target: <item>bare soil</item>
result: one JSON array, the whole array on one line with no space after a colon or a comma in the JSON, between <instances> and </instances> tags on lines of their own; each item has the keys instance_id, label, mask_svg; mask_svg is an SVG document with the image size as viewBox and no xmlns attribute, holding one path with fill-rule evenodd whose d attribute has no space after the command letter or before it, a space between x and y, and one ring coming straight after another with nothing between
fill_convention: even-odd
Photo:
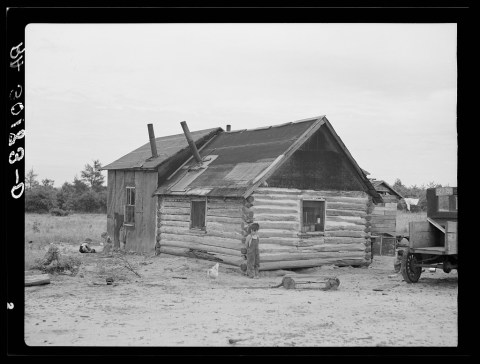
<instances>
[{"instance_id":1,"label":"bare soil","mask_svg":"<svg viewBox=\"0 0 480 364\"><path fill-rule=\"evenodd\" d=\"M51 283L43 286L25 287L25 343L30 346L113 346L218 347L241 346L284 347L354 347L389 346L456 347L458 339L457 316L458 275L455 269L449 275L438 269L435 273L425 270L417 284L407 284L393 269L393 257L374 257L372 264L367 268L325 266L295 272L340 278L340 285L337 290L325 291L314 285L298 289L268 288L279 284L285 271L261 272L261 278L256 280L245 277L238 269L220 264L218 280L210 280L205 271L212 266L213 262L166 255L154 256L131 254L123 255L140 277L124 267L126 262L114 257L104 257L101 253L80 254L76 247L63 247L63 254L77 255L83 262L77 275L61 274L51 275ZM106 277L114 277L114 285L106 285Z\"/></svg>"}]
</instances>

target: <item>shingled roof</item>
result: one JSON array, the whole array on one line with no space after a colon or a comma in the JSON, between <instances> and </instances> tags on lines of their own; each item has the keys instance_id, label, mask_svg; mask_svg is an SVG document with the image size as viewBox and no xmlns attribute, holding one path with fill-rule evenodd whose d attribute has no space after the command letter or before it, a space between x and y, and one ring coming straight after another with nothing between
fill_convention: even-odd
<instances>
[{"instance_id":1,"label":"shingled roof","mask_svg":"<svg viewBox=\"0 0 480 364\"><path fill-rule=\"evenodd\" d=\"M378 192L387 192L398 197L400 199L405 198L386 182L382 180L380 180L370 179L370 180L372 184Z\"/></svg>"},{"instance_id":2,"label":"shingled roof","mask_svg":"<svg viewBox=\"0 0 480 364\"><path fill-rule=\"evenodd\" d=\"M158 155L156 158L152 158L150 143L144 145L102 168L104 170L133 169L142 169L153 170L171 157L183 150L189 148L184 133L155 138L155 143L157 147ZM213 128L196 131L191 133L193 139L198 147L211 138L217 133L224 130L221 128Z\"/></svg>"},{"instance_id":3,"label":"shingled roof","mask_svg":"<svg viewBox=\"0 0 480 364\"><path fill-rule=\"evenodd\" d=\"M327 128L344 154L351 163L359 178L376 203L383 200L363 171L358 165L336 133L325 116L317 117L263 128L239 130L219 133L199 152L204 162L203 166L197 166L194 160L189 161L172 175L155 191L155 195L189 195L226 196L248 196L264 181L276 171L280 166L287 159L321 127Z\"/></svg>"}]
</instances>

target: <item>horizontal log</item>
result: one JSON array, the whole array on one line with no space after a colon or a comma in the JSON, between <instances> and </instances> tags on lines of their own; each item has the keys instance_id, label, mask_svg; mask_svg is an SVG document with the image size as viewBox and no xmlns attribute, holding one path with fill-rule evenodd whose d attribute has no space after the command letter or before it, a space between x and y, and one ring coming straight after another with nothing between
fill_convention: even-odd
<instances>
[{"instance_id":1,"label":"horizontal log","mask_svg":"<svg viewBox=\"0 0 480 364\"><path fill-rule=\"evenodd\" d=\"M262 213L255 213L254 218L255 216L255 220L262 221L300 221L300 214L284 214L278 213L274 214Z\"/></svg>"},{"instance_id":2,"label":"horizontal log","mask_svg":"<svg viewBox=\"0 0 480 364\"><path fill-rule=\"evenodd\" d=\"M292 238L288 238L283 236L281 237L260 237L259 243L262 246L266 244L280 245L285 246L295 246L297 245L299 241L298 237Z\"/></svg>"},{"instance_id":3,"label":"horizontal log","mask_svg":"<svg viewBox=\"0 0 480 364\"><path fill-rule=\"evenodd\" d=\"M232 249L210 245L178 241L172 240L162 239L161 246L167 246L172 247L185 248L203 250L208 252L219 253L227 255L235 256L240 257L242 256L241 249ZM206 244L208 241L206 239Z\"/></svg>"},{"instance_id":4,"label":"horizontal log","mask_svg":"<svg viewBox=\"0 0 480 364\"><path fill-rule=\"evenodd\" d=\"M217 209L208 209L207 212L207 216L227 217L234 218L242 218L243 214L241 210L237 210Z\"/></svg>"},{"instance_id":5,"label":"horizontal log","mask_svg":"<svg viewBox=\"0 0 480 364\"><path fill-rule=\"evenodd\" d=\"M357 216L329 216L326 220L326 224L328 224L334 222L343 222L347 223L364 225L367 221L365 217Z\"/></svg>"},{"instance_id":6,"label":"horizontal log","mask_svg":"<svg viewBox=\"0 0 480 364\"><path fill-rule=\"evenodd\" d=\"M365 243L366 238L362 238L342 237L325 237L325 243L330 244L336 243L339 244L362 243Z\"/></svg>"},{"instance_id":7,"label":"horizontal log","mask_svg":"<svg viewBox=\"0 0 480 364\"><path fill-rule=\"evenodd\" d=\"M239 204L229 204L231 205L225 204L207 204L207 210L218 210L239 211L243 211L241 210L245 207L243 205Z\"/></svg>"},{"instance_id":8,"label":"horizontal log","mask_svg":"<svg viewBox=\"0 0 480 364\"><path fill-rule=\"evenodd\" d=\"M163 204L167 203L184 202L190 202L191 198L187 196L174 196L176 197L170 196L165 196L161 199Z\"/></svg>"},{"instance_id":9,"label":"horizontal log","mask_svg":"<svg viewBox=\"0 0 480 364\"><path fill-rule=\"evenodd\" d=\"M366 227L364 226L366 225L354 224L336 223L334 226L332 223L328 223L325 227L325 232L330 231L340 231L344 230L349 231L364 231Z\"/></svg>"},{"instance_id":10,"label":"horizontal log","mask_svg":"<svg viewBox=\"0 0 480 364\"><path fill-rule=\"evenodd\" d=\"M245 260L242 258L238 258L225 255L221 254L211 254L210 256L206 255L202 255L206 258L200 258L201 259L209 260L226 264L240 267L240 265L245 263ZM183 256L191 258L194 257L199 258L193 255L190 251L190 249L181 248L165 247L160 247L160 253L168 254L178 256Z\"/></svg>"},{"instance_id":11,"label":"horizontal log","mask_svg":"<svg viewBox=\"0 0 480 364\"><path fill-rule=\"evenodd\" d=\"M228 198L224 199L222 198L208 198L208 202L207 203L211 205L219 205L232 206L236 206L241 207L244 202L244 200L239 198Z\"/></svg>"},{"instance_id":12,"label":"horizontal log","mask_svg":"<svg viewBox=\"0 0 480 364\"><path fill-rule=\"evenodd\" d=\"M251 208L254 214L254 215L259 214L283 214L281 215L290 214L299 214L299 209L280 207L274 206L266 207L264 206L260 207L254 206Z\"/></svg>"},{"instance_id":13,"label":"horizontal log","mask_svg":"<svg viewBox=\"0 0 480 364\"><path fill-rule=\"evenodd\" d=\"M160 209L160 213L162 214L171 215L190 215L191 211L191 209L189 208L184 208L166 207L165 206Z\"/></svg>"},{"instance_id":14,"label":"horizontal log","mask_svg":"<svg viewBox=\"0 0 480 364\"><path fill-rule=\"evenodd\" d=\"M260 263L264 262L281 261L289 261L317 259L355 259L364 257L364 251L353 251L351 252L326 252L304 253L306 252L298 253L266 253L260 255Z\"/></svg>"},{"instance_id":15,"label":"horizontal log","mask_svg":"<svg viewBox=\"0 0 480 364\"><path fill-rule=\"evenodd\" d=\"M342 230L338 231L326 231L325 233L325 237L346 237L361 238L365 238L368 234L363 231L353 231Z\"/></svg>"},{"instance_id":16,"label":"horizontal log","mask_svg":"<svg viewBox=\"0 0 480 364\"><path fill-rule=\"evenodd\" d=\"M242 230L241 223L242 222L233 224L228 223L211 221L208 221L206 225L207 232L209 232L212 230L218 231L233 232L241 233Z\"/></svg>"},{"instance_id":17,"label":"horizontal log","mask_svg":"<svg viewBox=\"0 0 480 364\"><path fill-rule=\"evenodd\" d=\"M346 210L362 211L366 211L368 205L364 204L355 203L337 202L333 202L327 201L326 207L327 209Z\"/></svg>"},{"instance_id":18,"label":"horizontal log","mask_svg":"<svg viewBox=\"0 0 480 364\"><path fill-rule=\"evenodd\" d=\"M328 209L327 207L326 213L327 217L332 216L348 216L365 217L367 214L365 212L359 211L346 210L342 210Z\"/></svg>"},{"instance_id":19,"label":"horizontal log","mask_svg":"<svg viewBox=\"0 0 480 364\"><path fill-rule=\"evenodd\" d=\"M221 238L242 239L243 235L242 234L238 232L234 232L219 230L208 227L207 230L206 236L219 237Z\"/></svg>"},{"instance_id":20,"label":"horizontal log","mask_svg":"<svg viewBox=\"0 0 480 364\"><path fill-rule=\"evenodd\" d=\"M191 214L179 215L161 214L160 217L161 221L186 221L190 222L191 218Z\"/></svg>"},{"instance_id":21,"label":"horizontal log","mask_svg":"<svg viewBox=\"0 0 480 364\"><path fill-rule=\"evenodd\" d=\"M269 199L257 198L255 201L254 206L269 206L276 205L274 206L293 207L299 207L299 200L297 199L280 199L282 200L274 199Z\"/></svg>"},{"instance_id":22,"label":"horizontal log","mask_svg":"<svg viewBox=\"0 0 480 364\"><path fill-rule=\"evenodd\" d=\"M350 244L323 244L315 245L307 247L298 247L297 250L300 251L310 251L308 250L322 252L322 251L326 252L345 251L364 251L365 249L365 244L361 243L352 243Z\"/></svg>"},{"instance_id":23,"label":"horizontal log","mask_svg":"<svg viewBox=\"0 0 480 364\"><path fill-rule=\"evenodd\" d=\"M298 232L297 230L293 230L267 229L261 229L258 231L258 235L262 240L263 238L288 237L293 238L298 237Z\"/></svg>"},{"instance_id":24,"label":"horizontal log","mask_svg":"<svg viewBox=\"0 0 480 364\"><path fill-rule=\"evenodd\" d=\"M303 268L320 266L325 265L330 265L334 264L339 265L360 265L365 262L365 258L351 259L324 258L323 258L317 258L319 259L314 259L291 261L282 261L268 262L260 263L259 270L271 270L288 269Z\"/></svg>"},{"instance_id":25,"label":"horizontal log","mask_svg":"<svg viewBox=\"0 0 480 364\"><path fill-rule=\"evenodd\" d=\"M165 227L169 226L174 227L179 227L189 229L190 227L190 221L182 221L166 220L162 220L160 224L160 226L165 226Z\"/></svg>"},{"instance_id":26,"label":"horizontal log","mask_svg":"<svg viewBox=\"0 0 480 364\"><path fill-rule=\"evenodd\" d=\"M239 239L235 239L207 236L185 235L165 233L161 233L161 238L166 240L177 241L191 242L192 243L209 245L221 247L232 249L239 250L244 246Z\"/></svg>"},{"instance_id":27,"label":"horizontal log","mask_svg":"<svg viewBox=\"0 0 480 364\"><path fill-rule=\"evenodd\" d=\"M212 222L222 223L233 224L238 224L240 225L243 221L244 220L240 217L239 216L235 217L217 216L213 215L207 215L206 218L207 223Z\"/></svg>"},{"instance_id":28,"label":"horizontal log","mask_svg":"<svg viewBox=\"0 0 480 364\"><path fill-rule=\"evenodd\" d=\"M180 202L174 201L166 201L163 203L163 207L166 208L191 208L191 202L189 201L184 201Z\"/></svg>"},{"instance_id":29,"label":"horizontal log","mask_svg":"<svg viewBox=\"0 0 480 364\"><path fill-rule=\"evenodd\" d=\"M262 229L282 229L298 231L300 230L300 223L298 222L286 221L267 221L263 220L255 219L255 222L259 224L261 230Z\"/></svg>"}]
</instances>

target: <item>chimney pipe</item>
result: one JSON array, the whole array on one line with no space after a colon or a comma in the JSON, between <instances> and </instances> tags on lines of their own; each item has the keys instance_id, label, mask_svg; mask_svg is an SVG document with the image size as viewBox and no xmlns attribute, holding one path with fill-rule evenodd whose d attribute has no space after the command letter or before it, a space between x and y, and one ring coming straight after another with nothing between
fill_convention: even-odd
<instances>
[{"instance_id":1,"label":"chimney pipe","mask_svg":"<svg viewBox=\"0 0 480 364\"><path fill-rule=\"evenodd\" d=\"M197 148L186 123L186 121L182 121L181 124L182 127L186 138L191 150L194 157L197 163L200 163L202 160L197 149Z\"/></svg>"},{"instance_id":2,"label":"chimney pipe","mask_svg":"<svg viewBox=\"0 0 480 364\"><path fill-rule=\"evenodd\" d=\"M226 127L226 131L229 132L231 131L231 125L227 124Z\"/></svg>"},{"instance_id":3,"label":"chimney pipe","mask_svg":"<svg viewBox=\"0 0 480 364\"><path fill-rule=\"evenodd\" d=\"M152 155L152 157L156 158L158 156L156 147L155 138L153 127L153 124L147 124L149 136L150 143Z\"/></svg>"}]
</instances>

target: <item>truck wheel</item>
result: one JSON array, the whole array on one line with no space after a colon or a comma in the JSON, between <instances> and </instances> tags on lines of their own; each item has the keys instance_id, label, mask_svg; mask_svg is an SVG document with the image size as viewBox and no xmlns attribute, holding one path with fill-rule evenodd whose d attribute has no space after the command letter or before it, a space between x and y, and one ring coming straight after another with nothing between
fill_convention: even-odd
<instances>
[{"instance_id":1,"label":"truck wheel","mask_svg":"<svg viewBox=\"0 0 480 364\"><path fill-rule=\"evenodd\" d=\"M418 282L422 272L422 268L419 266L417 266L417 258L415 254L405 251L402 258L401 268L401 272L405 282L410 283L414 283Z\"/></svg>"}]
</instances>

